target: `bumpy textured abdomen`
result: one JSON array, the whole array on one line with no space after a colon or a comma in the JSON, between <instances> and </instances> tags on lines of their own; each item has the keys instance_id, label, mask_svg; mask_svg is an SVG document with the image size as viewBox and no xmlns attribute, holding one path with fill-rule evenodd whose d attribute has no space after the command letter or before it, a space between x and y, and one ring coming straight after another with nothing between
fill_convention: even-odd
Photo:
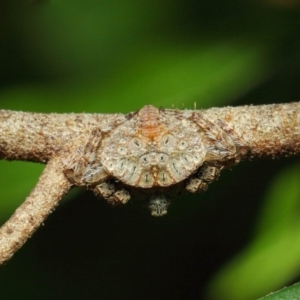
<instances>
[{"instance_id":1,"label":"bumpy textured abdomen","mask_svg":"<svg viewBox=\"0 0 300 300\"><path fill-rule=\"evenodd\" d=\"M166 115L157 108L150 106L146 106L125 123L116 128L109 137L105 138L99 150L99 154L104 167L107 172L127 185L144 188L150 188L154 186L159 186L163 187L171 185L184 180L202 164L205 156L205 150L198 132L198 126L187 120L182 120L170 115Z\"/></svg>"}]
</instances>

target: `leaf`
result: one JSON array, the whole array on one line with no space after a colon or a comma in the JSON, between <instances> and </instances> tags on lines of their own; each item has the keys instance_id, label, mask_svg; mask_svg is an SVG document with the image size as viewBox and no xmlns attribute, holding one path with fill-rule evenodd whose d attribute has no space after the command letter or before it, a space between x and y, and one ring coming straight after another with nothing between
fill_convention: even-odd
<instances>
[{"instance_id":1,"label":"leaf","mask_svg":"<svg viewBox=\"0 0 300 300\"><path fill-rule=\"evenodd\" d=\"M300 180L299 163L283 171L274 181L266 197L264 210L263 210L256 235L248 246L219 272L214 278L209 286L208 293L211 299L217 299L222 295L221 299L240 300L253 299L276 289L292 279L300 273L300 223L299 214L300 188L299 184Z\"/></svg>"},{"instance_id":2,"label":"leaf","mask_svg":"<svg viewBox=\"0 0 300 300\"><path fill-rule=\"evenodd\" d=\"M259 300L298 300L300 297L300 283L297 283L293 285L282 289L276 292L270 294L262 298L258 299Z\"/></svg>"}]
</instances>

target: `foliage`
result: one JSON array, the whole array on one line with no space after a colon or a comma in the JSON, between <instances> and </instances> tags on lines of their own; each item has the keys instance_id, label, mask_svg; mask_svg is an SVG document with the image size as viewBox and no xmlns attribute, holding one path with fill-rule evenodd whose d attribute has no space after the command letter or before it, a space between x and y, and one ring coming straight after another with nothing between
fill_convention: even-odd
<instances>
[{"instance_id":1,"label":"foliage","mask_svg":"<svg viewBox=\"0 0 300 300\"><path fill-rule=\"evenodd\" d=\"M259 300L280 300L284 299L289 300L294 300L299 298L300 290L300 283L298 283L286 288L284 288L279 291L270 294L265 297L264 297Z\"/></svg>"}]
</instances>

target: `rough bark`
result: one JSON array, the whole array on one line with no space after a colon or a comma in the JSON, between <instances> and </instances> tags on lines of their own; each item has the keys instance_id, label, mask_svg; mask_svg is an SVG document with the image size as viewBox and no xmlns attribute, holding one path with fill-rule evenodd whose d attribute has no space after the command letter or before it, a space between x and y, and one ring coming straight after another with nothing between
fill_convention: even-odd
<instances>
[{"instance_id":1,"label":"rough bark","mask_svg":"<svg viewBox=\"0 0 300 300\"><path fill-rule=\"evenodd\" d=\"M0 229L0 264L1 264L8 260L26 241L43 222L48 215L53 211L62 197L66 194L70 187L70 184L63 174L61 163L57 160L53 159L48 163L39 179L38 183L20 207L15 212L12 216Z\"/></svg>"},{"instance_id":2,"label":"rough bark","mask_svg":"<svg viewBox=\"0 0 300 300\"><path fill-rule=\"evenodd\" d=\"M4 159L34 161L45 163L51 158L57 156L67 150L67 144L80 144L84 138L88 136L94 127L109 129L112 123L120 123L125 120L125 116L120 114L49 114L29 113L0 110L0 157ZM227 124L233 127L235 132L246 140L250 146L249 156L271 156L283 154L299 154L300 150L300 102L293 103L268 105L215 108L193 111L213 122L219 119L226 121ZM191 113L187 109L186 114Z\"/></svg>"}]
</instances>

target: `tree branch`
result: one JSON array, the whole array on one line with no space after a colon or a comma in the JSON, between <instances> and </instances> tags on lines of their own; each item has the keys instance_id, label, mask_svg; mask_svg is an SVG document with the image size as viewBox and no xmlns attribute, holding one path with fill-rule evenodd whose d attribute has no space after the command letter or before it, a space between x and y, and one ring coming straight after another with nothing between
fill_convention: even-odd
<instances>
[{"instance_id":1,"label":"tree branch","mask_svg":"<svg viewBox=\"0 0 300 300\"><path fill-rule=\"evenodd\" d=\"M300 102L293 103L269 105L250 106L215 108L209 109L202 112L205 117L211 120L222 119L234 128L234 131L248 143L249 147L248 157L262 156L289 155L300 155Z\"/></svg>"},{"instance_id":2,"label":"tree branch","mask_svg":"<svg viewBox=\"0 0 300 300\"><path fill-rule=\"evenodd\" d=\"M93 128L97 127L107 131L111 128L111 123L120 124L126 120L125 116L121 114L49 114L29 113L0 110L0 158L11 160L19 160L34 161L43 163L47 162L50 158L58 156L62 152L68 151L68 145L73 144L80 145L84 139L88 136ZM182 111L188 118L192 112L201 115L212 122L215 122L218 118L225 121L233 128L235 132L246 140L250 147L250 156L271 156L283 154L300 154L300 102L285 104L233 107L215 108L194 111L188 110ZM168 111L179 111L177 110L165 110Z\"/></svg>"},{"instance_id":3,"label":"tree branch","mask_svg":"<svg viewBox=\"0 0 300 300\"><path fill-rule=\"evenodd\" d=\"M147 171L143 173L143 184L148 188L149 178L154 182L150 205L153 215L165 215L168 204L167 198L156 192L165 189L167 195L172 188L176 189L186 183L186 189L192 192L206 189L209 182L218 177L220 170L231 163L236 163L243 157L287 155L300 155L300 102L286 104L216 108L204 110L161 110L148 106L138 112L125 115L119 114L47 114L29 113L0 110L0 158L10 160L22 160L48 163L36 186L24 202L0 230L0 264L8 260L26 241L56 206L61 198L66 194L72 183L92 189L112 203L126 203L130 197L127 188L134 192L135 187L140 193L144 186L134 186L130 181L136 169L142 167L137 164L139 156L134 157L133 163L128 165L132 174L130 178L124 175L125 182L121 181L124 164L118 166L119 156L115 159L117 166L111 164L104 168L102 159L106 159L98 150L102 142L115 129L122 125L122 129L115 139L106 141L105 152L110 156L110 148L117 153L131 153L133 147L138 154L145 140L152 140L151 145L158 145L162 140L153 143L153 139L161 137L161 131L166 130L167 134L163 136L163 147L185 147L185 143L180 143L180 137L175 137L168 127L185 136L186 142L193 144L195 154L180 152L176 162L172 153L159 154L145 157L145 165L149 160L174 161L160 169L159 163L152 168L153 175ZM142 134L134 140L134 134L128 135L133 143L126 145L131 149L120 148L119 141L127 131ZM198 165L188 173L192 165L184 165L196 161ZM135 117L137 121L125 124ZM140 124L138 128L131 128L135 124ZM149 189L145 188L143 193L149 193ZM157 182L162 183L157 190ZM176 129L177 120L180 129ZM175 125L170 123L170 119L174 121ZM115 174L115 168L120 168ZM186 138L187 133L192 135Z\"/></svg>"},{"instance_id":4,"label":"tree branch","mask_svg":"<svg viewBox=\"0 0 300 300\"><path fill-rule=\"evenodd\" d=\"M111 115L97 114L48 114L34 113L0 110L0 158L10 160L21 160L39 162L44 163L53 157L56 157L65 151L69 152L70 145L74 143L80 145L82 138L88 136L93 127L107 128L112 121L118 123L124 121L124 115L118 114Z\"/></svg>"}]
</instances>

